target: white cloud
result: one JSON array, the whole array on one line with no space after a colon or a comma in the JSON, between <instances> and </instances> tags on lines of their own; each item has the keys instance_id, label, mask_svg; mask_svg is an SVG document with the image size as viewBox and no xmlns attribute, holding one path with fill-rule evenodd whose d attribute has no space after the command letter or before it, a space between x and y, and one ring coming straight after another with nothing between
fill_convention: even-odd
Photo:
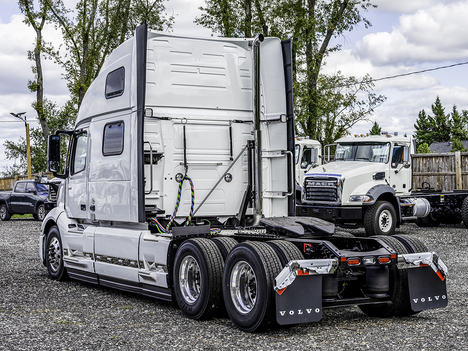
<instances>
[{"instance_id":1,"label":"white cloud","mask_svg":"<svg viewBox=\"0 0 468 351\"><path fill-rule=\"evenodd\" d=\"M362 77L367 74L376 79L410 73L415 71L414 67L389 66L383 67L375 66L372 60L356 55L352 50L343 50L333 54L327 59L327 63L322 72L329 74L339 71L345 76L354 76L358 78ZM438 80L427 74L416 74L393 79L379 81L375 82L375 91L392 88L402 90L413 90L426 89L434 86L438 84Z\"/></svg>"},{"instance_id":2,"label":"white cloud","mask_svg":"<svg viewBox=\"0 0 468 351\"><path fill-rule=\"evenodd\" d=\"M468 22L465 17L468 12L468 2L458 2L447 4L440 4L420 10L415 13L400 16L399 27L393 28L392 33L384 32L374 33L364 36L362 40L356 44L357 49L356 54L361 57L370 59L375 65L394 65L427 62L435 62L461 60L468 60L468 38L465 34L468 30Z\"/></svg>"},{"instance_id":3,"label":"white cloud","mask_svg":"<svg viewBox=\"0 0 468 351\"><path fill-rule=\"evenodd\" d=\"M426 8L438 4L440 0L390 0L376 0L372 1L372 3L379 6L377 10L403 14L409 13L413 13L418 10ZM457 2L460 0L444 0L444 3L447 4Z\"/></svg>"},{"instance_id":4,"label":"white cloud","mask_svg":"<svg viewBox=\"0 0 468 351\"><path fill-rule=\"evenodd\" d=\"M198 8L201 6L205 6L205 0L170 0L165 3L166 11L169 15L173 15L175 18L175 22L173 28L173 32L180 35L209 36L212 34L211 30L195 24L193 22L195 18L200 16L202 12Z\"/></svg>"},{"instance_id":5,"label":"white cloud","mask_svg":"<svg viewBox=\"0 0 468 351\"><path fill-rule=\"evenodd\" d=\"M15 120L9 113L25 112L31 129L37 127L36 114L31 105L37 96L27 88L28 80L34 80L34 75L31 69L33 62L27 59L27 52L34 48L35 30L23 23L23 15L15 14L10 17L10 23L0 23L0 61L1 65L0 74L0 171L4 170L5 166L12 165L13 161L5 159L4 141L9 140L17 142L20 137L25 137L25 127L23 123L11 122ZM62 69L51 60L43 60L44 85L45 95L49 100L54 101L61 105L70 97L65 82L62 78ZM43 39L48 42L53 42L56 48L61 42L61 35L51 26L46 26L43 31Z\"/></svg>"},{"instance_id":6,"label":"white cloud","mask_svg":"<svg viewBox=\"0 0 468 351\"><path fill-rule=\"evenodd\" d=\"M381 126L383 130L390 132L397 132L401 135L406 134L409 136L414 134L414 125L420 111L424 109L426 113L432 115L431 106L438 95L447 115L451 112L454 105L456 105L459 111L468 108L468 87L454 86L442 86L438 85L428 89L410 92L400 92L380 91L385 94L388 93L389 99L382 105L375 110L375 114L370 118L372 122L360 122L352 129L352 133L367 133L372 127L373 122L376 121Z\"/></svg>"}]
</instances>

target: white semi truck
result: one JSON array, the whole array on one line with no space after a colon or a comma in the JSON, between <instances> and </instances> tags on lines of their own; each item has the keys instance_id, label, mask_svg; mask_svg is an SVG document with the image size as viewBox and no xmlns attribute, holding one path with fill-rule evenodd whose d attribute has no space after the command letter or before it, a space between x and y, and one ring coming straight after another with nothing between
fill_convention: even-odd
<instances>
[{"instance_id":1,"label":"white semi truck","mask_svg":"<svg viewBox=\"0 0 468 351\"><path fill-rule=\"evenodd\" d=\"M405 221L415 220L419 226L436 226L440 224L441 219L459 223L463 221L468 227L468 190L459 189L437 190L426 181L422 189L416 189L413 171L414 161L412 156L415 152L414 140L408 137L384 133L376 136L349 136L338 139L334 144L335 150L334 161L313 169L304 176L303 189L301 203L297 208L298 215L313 216L344 225L364 225L367 235L392 235L396 227ZM327 158L330 158L330 146L327 146Z\"/></svg>"},{"instance_id":2,"label":"white semi truck","mask_svg":"<svg viewBox=\"0 0 468 351\"><path fill-rule=\"evenodd\" d=\"M272 326L319 321L325 307L357 305L366 313L373 316L411 315L425 309L447 306L446 281L447 270L442 261L412 236L360 238L334 234L334 225L318 219L294 216L294 134L292 96L291 43L272 38L241 39L184 37L151 31L144 25L137 27L135 36L122 44L108 57L99 75L89 88L81 106L74 130L57 132L49 138L48 165L55 175L63 178L56 207L50 211L43 222L39 253L51 279L62 280L67 277L176 302L186 316L196 319L208 318L224 308L236 326L248 333ZM60 164L60 143L67 136L70 140L67 165Z\"/></svg>"}]
</instances>

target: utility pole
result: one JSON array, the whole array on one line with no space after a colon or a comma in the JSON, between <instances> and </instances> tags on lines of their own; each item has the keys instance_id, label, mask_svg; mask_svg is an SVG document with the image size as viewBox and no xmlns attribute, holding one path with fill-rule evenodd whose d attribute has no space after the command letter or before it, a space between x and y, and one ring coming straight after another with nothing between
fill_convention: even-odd
<instances>
[{"instance_id":1,"label":"utility pole","mask_svg":"<svg viewBox=\"0 0 468 351\"><path fill-rule=\"evenodd\" d=\"M25 123L26 131L27 152L28 172L28 179L32 179L31 168L31 164L30 145L29 126L28 122L27 124L26 116L23 117L21 116L26 114L26 112L15 113L11 112L10 114L15 117L21 120Z\"/></svg>"}]
</instances>

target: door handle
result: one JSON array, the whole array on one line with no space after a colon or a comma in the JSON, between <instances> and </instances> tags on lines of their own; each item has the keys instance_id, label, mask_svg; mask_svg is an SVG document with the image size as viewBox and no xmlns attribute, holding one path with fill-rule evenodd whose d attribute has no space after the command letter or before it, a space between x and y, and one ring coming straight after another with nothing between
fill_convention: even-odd
<instances>
[{"instance_id":1,"label":"door handle","mask_svg":"<svg viewBox=\"0 0 468 351\"><path fill-rule=\"evenodd\" d=\"M80 206L81 211L86 211L86 205L82 204Z\"/></svg>"}]
</instances>

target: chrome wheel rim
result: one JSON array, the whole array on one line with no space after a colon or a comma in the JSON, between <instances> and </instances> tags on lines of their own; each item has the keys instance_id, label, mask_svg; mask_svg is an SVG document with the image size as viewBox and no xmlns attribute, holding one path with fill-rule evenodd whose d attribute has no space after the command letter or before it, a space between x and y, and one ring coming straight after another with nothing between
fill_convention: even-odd
<instances>
[{"instance_id":1,"label":"chrome wheel rim","mask_svg":"<svg viewBox=\"0 0 468 351\"><path fill-rule=\"evenodd\" d=\"M200 296L201 290L201 274L199 265L195 258L190 255L186 255L182 260L179 271L179 280L180 290L185 301L190 304L194 304Z\"/></svg>"},{"instance_id":2,"label":"chrome wheel rim","mask_svg":"<svg viewBox=\"0 0 468 351\"><path fill-rule=\"evenodd\" d=\"M54 236L50 242L49 241L48 252L48 257L49 265L51 269L53 272L57 272L59 270L62 256L60 243L57 237Z\"/></svg>"},{"instance_id":3,"label":"chrome wheel rim","mask_svg":"<svg viewBox=\"0 0 468 351\"><path fill-rule=\"evenodd\" d=\"M393 221L392 216L389 210L385 210L381 212L379 216L379 227L382 232L387 232L390 230Z\"/></svg>"},{"instance_id":4,"label":"chrome wheel rim","mask_svg":"<svg viewBox=\"0 0 468 351\"><path fill-rule=\"evenodd\" d=\"M230 290L231 298L237 311L242 314L246 314L252 311L255 306L257 298L257 281L255 273L251 266L246 261L239 261L234 266L231 272L230 279Z\"/></svg>"},{"instance_id":5,"label":"chrome wheel rim","mask_svg":"<svg viewBox=\"0 0 468 351\"><path fill-rule=\"evenodd\" d=\"M6 218L6 206L4 205L3 204L0 208L0 219L4 220L2 219Z\"/></svg>"}]
</instances>

